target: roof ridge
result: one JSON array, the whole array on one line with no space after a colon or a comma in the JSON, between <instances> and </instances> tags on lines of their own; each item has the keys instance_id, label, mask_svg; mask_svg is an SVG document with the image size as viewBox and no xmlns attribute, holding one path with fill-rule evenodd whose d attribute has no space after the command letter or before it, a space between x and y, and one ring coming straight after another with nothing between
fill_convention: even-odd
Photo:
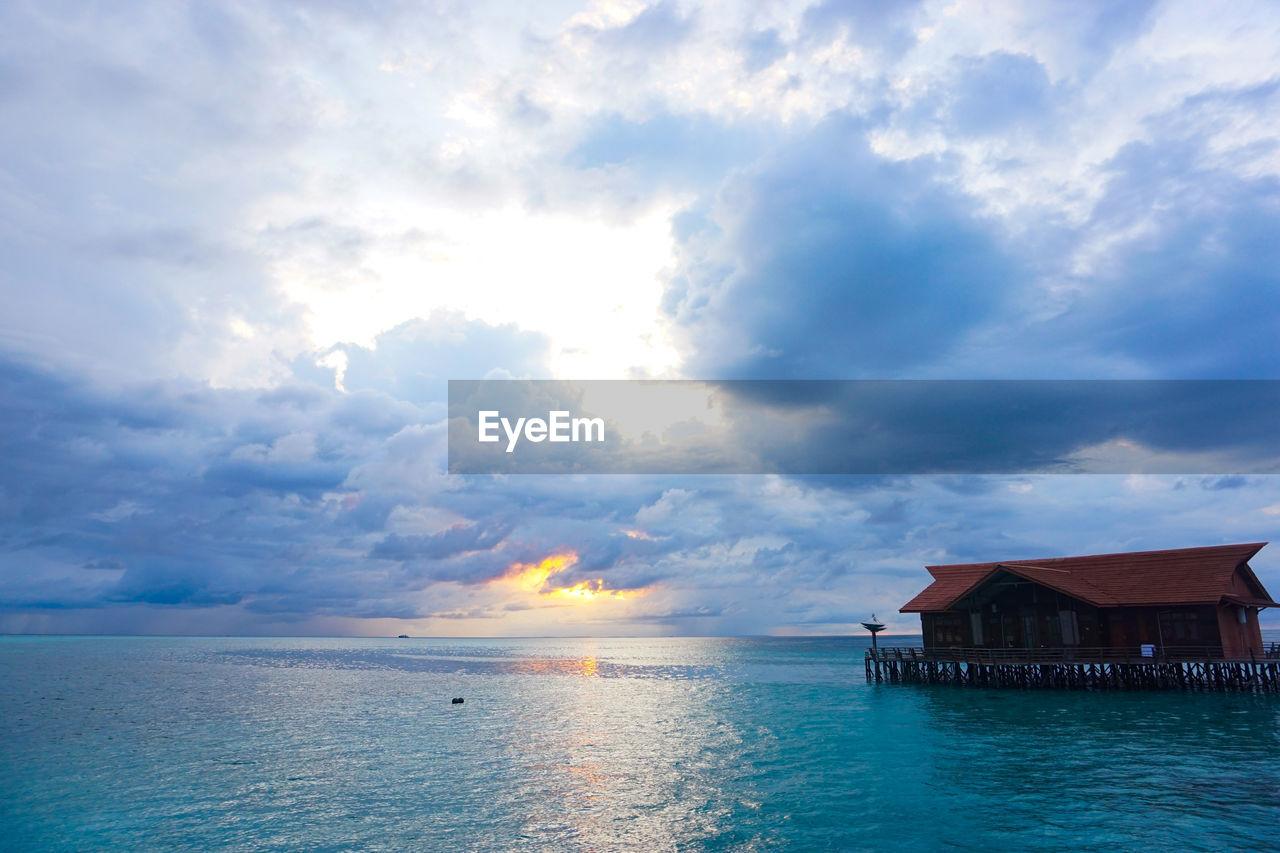
<instances>
[{"instance_id":1,"label":"roof ridge","mask_svg":"<svg viewBox=\"0 0 1280 853\"><path fill-rule=\"evenodd\" d=\"M1008 567L1033 569L1039 571L1048 571L1066 574L1071 574L1070 569L1036 565L1028 562L1001 562L997 564L997 568L1003 568Z\"/></svg>"},{"instance_id":2,"label":"roof ridge","mask_svg":"<svg viewBox=\"0 0 1280 853\"><path fill-rule=\"evenodd\" d=\"M1233 549L1253 548L1256 552L1270 543L1268 541L1196 546L1168 549L1157 549L1142 551L1132 551L1036 558L1014 562L1002 561L983 561L972 563L962 563L925 565L926 569L968 566L1025 565L1037 568L1050 568L1033 565L1038 562L1051 562L1118 557L1135 557L1155 555L1165 555L1197 551L1222 551Z\"/></svg>"}]
</instances>

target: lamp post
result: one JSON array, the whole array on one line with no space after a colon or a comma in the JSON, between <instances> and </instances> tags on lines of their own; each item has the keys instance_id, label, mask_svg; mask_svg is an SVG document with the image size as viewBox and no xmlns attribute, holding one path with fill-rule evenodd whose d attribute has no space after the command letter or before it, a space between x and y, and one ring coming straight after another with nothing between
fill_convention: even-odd
<instances>
[{"instance_id":1,"label":"lamp post","mask_svg":"<svg viewBox=\"0 0 1280 853\"><path fill-rule=\"evenodd\" d=\"M876 635L886 627L884 624L878 621L874 613L869 620L861 622L861 625L871 633L872 641L872 647L874 653L877 649L877 642Z\"/></svg>"}]
</instances>

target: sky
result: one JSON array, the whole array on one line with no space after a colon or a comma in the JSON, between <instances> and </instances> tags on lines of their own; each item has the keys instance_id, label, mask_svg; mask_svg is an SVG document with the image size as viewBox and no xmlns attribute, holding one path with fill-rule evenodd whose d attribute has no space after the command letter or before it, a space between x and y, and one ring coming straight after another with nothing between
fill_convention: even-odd
<instances>
[{"instance_id":1,"label":"sky","mask_svg":"<svg viewBox=\"0 0 1280 853\"><path fill-rule=\"evenodd\" d=\"M0 5L0 632L505 636L844 634L874 611L896 633L919 628L897 609L929 581L924 565L1274 540L1280 522L1280 475L468 476L446 474L447 379L1280 379L1280 9L1269 3L1126 2L372 3L13 3ZM1251 561L1263 583L1280 595L1280 544Z\"/></svg>"}]
</instances>

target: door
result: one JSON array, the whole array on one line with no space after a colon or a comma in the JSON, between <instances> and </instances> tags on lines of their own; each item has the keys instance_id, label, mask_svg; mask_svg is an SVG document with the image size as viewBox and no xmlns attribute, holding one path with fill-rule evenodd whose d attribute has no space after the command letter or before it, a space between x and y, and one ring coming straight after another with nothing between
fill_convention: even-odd
<instances>
[{"instance_id":1,"label":"door","mask_svg":"<svg viewBox=\"0 0 1280 853\"><path fill-rule=\"evenodd\" d=\"M1023 645L1027 648L1033 648L1037 646L1036 637L1036 618L1034 613L1024 613L1021 617L1022 633Z\"/></svg>"}]
</instances>

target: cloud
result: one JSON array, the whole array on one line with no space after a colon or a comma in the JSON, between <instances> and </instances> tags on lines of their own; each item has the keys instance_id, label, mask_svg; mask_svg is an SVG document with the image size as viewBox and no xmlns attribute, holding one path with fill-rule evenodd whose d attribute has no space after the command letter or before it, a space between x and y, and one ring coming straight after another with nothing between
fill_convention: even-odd
<instances>
[{"instance_id":1,"label":"cloud","mask_svg":"<svg viewBox=\"0 0 1280 853\"><path fill-rule=\"evenodd\" d=\"M951 87L946 112L948 120L957 132L968 135L1003 135L1029 125L1050 126L1052 121L1051 86L1046 69L1032 56L997 52L976 58L967 58L961 61L961 70Z\"/></svg>"},{"instance_id":2,"label":"cloud","mask_svg":"<svg viewBox=\"0 0 1280 853\"><path fill-rule=\"evenodd\" d=\"M634 17L622 24L602 26L584 25L579 28L580 33L588 36L606 50L613 52L626 52L638 59L664 53L683 41L690 32L694 24L694 16L681 14L676 3L664 1L642 7Z\"/></svg>"},{"instance_id":3,"label":"cloud","mask_svg":"<svg viewBox=\"0 0 1280 853\"><path fill-rule=\"evenodd\" d=\"M768 162L729 181L708 217L715 226L692 234L681 245L680 266L670 280L665 303L685 345L687 372L696 376L768 378L835 378L901 371L945 356L969 329L986 321L1019 274L1017 262L1002 248L995 229L972 215L970 203L946 185L935 167L927 163L898 163L881 159L868 149L862 123L849 117L833 118Z\"/></svg>"},{"instance_id":4,"label":"cloud","mask_svg":"<svg viewBox=\"0 0 1280 853\"><path fill-rule=\"evenodd\" d=\"M1126 234L1097 263L1092 275L1081 282L1081 294L1060 323L1067 335L1088 335L1094 347L1143 364L1165 376L1218 378L1226 376L1276 377L1275 361L1268 356L1268 344L1280 331L1274 309L1280 299L1280 252L1271 236L1280 225L1280 183L1275 176L1244 177L1214 163L1205 145L1187 139L1159 144L1133 143L1110 163L1111 179L1091 225L1099 232Z\"/></svg>"},{"instance_id":5,"label":"cloud","mask_svg":"<svg viewBox=\"0 0 1280 853\"><path fill-rule=\"evenodd\" d=\"M652 193L665 187L684 189L691 187L713 188L731 166L748 160L761 146L758 129L743 125L731 125L707 115L662 112L638 121L614 113L594 118L565 160L566 165L575 170L609 170L615 182L625 177L645 186L644 192Z\"/></svg>"},{"instance_id":6,"label":"cloud","mask_svg":"<svg viewBox=\"0 0 1280 853\"><path fill-rule=\"evenodd\" d=\"M769 28L749 34L743 42L743 60L745 69L750 73L756 73L769 67L786 55L787 49L777 29Z\"/></svg>"},{"instance_id":7,"label":"cloud","mask_svg":"<svg viewBox=\"0 0 1280 853\"><path fill-rule=\"evenodd\" d=\"M833 32L840 32L857 44L900 54L914 44L916 38L910 27L912 14L922 5L918 0L891 0L879 3L861 3L850 0L824 0L807 8L802 16L805 33L814 39L829 38Z\"/></svg>"},{"instance_id":8,"label":"cloud","mask_svg":"<svg viewBox=\"0 0 1280 853\"><path fill-rule=\"evenodd\" d=\"M379 541L371 551L370 556L377 559L408 560L422 559L427 560L437 560L459 554L491 550L503 542L510 531L510 525L477 524L469 526L453 526L442 532L427 536L401 536L394 533Z\"/></svg>"},{"instance_id":9,"label":"cloud","mask_svg":"<svg viewBox=\"0 0 1280 853\"><path fill-rule=\"evenodd\" d=\"M386 615L386 607L412 615L413 609L376 603L413 579L390 579L382 587L363 583L364 569L349 560L375 548L394 509L441 490L443 455L442 407L429 416L430 401L443 399L443 386L420 394L425 409L370 387L344 392L300 378L267 391L219 389L183 380L108 388L8 359L0 365L0 421L5 427L0 539L5 545L0 600L9 607L58 602L79 607L117 606L131 602L200 607L242 604L254 610L306 614L336 610ZM475 358L518 352L535 359L544 347L517 331L447 318L390 336L389 343L411 339L408 350L392 345L378 353L351 347L358 369L373 377L399 374L388 362L427 354L432 368L446 374ZM401 551L411 543L445 558L460 533L441 538L400 536ZM62 566L46 574L49 585L15 583L21 565L34 561ZM475 539L476 550L492 547L493 539Z\"/></svg>"},{"instance_id":10,"label":"cloud","mask_svg":"<svg viewBox=\"0 0 1280 853\"><path fill-rule=\"evenodd\" d=\"M349 391L375 391L418 404L443 402L448 379L521 378L546 378L549 374L550 341L546 335L507 324L496 326L468 320L459 313L436 311L430 317L410 320L378 335L372 347L340 343L328 351L342 354L342 386Z\"/></svg>"},{"instance_id":11,"label":"cloud","mask_svg":"<svg viewBox=\"0 0 1280 853\"><path fill-rule=\"evenodd\" d=\"M580 631L611 606L611 631L721 633L797 630L841 633L863 612L891 613L925 582L923 564L1066 554L1080 552L1079 530L1089 530L1090 550L1119 550L1265 539L1278 486L1268 476L1206 480L1201 489L1177 488L1177 478L1148 478L1164 488L1133 491L1122 477L957 478L601 477L448 477L443 474L443 425L409 404L373 391L344 394L328 386L300 383L264 393L176 383L103 391L81 380L6 361L0 398L0 625L75 630L119 624L100 612L128 613L134 630L175 630L167 611L188 609L201 630L336 630L331 618L349 619L341 630L359 630L360 620L403 619L423 629L483 633ZM585 596L567 608L523 605L495 580L569 550L578 557L555 574L556 589L649 590L643 597ZM1256 565L1265 583L1275 583L1277 561L1263 555Z\"/></svg>"},{"instance_id":12,"label":"cloud","mask_svg":"<svg viewBox=\"0 0 1280 853\"><path fill-rule=\"evenodd\" d=\"M18 85L4 111L1 153L8 184L1 203L6 220L25 224L0 231L0 248L7 259L0 284L8 295L0 336L7 347L34 350L100 376L159 375L176 366L204 376L234 365L242 375L258 367L257 381L281 375L280 367L262 363L270 348L248 346L231 332L232 321L248 318L279 341L298 342L302 331L298 316L268 283L268 275L237 227L255 195L283 179L279 157L264 156L269 149L286 150L310 122L301 98L286 98L283 81L269 73L243 20L213 12L188 18L180 10L136 9L128 16L32 16L10 6L3 27L17 36L9 42ZM249 350L250 357L231 358L227 349ZM234 43L237 62L225 62Z\"/></svg>"}]
</instances>

